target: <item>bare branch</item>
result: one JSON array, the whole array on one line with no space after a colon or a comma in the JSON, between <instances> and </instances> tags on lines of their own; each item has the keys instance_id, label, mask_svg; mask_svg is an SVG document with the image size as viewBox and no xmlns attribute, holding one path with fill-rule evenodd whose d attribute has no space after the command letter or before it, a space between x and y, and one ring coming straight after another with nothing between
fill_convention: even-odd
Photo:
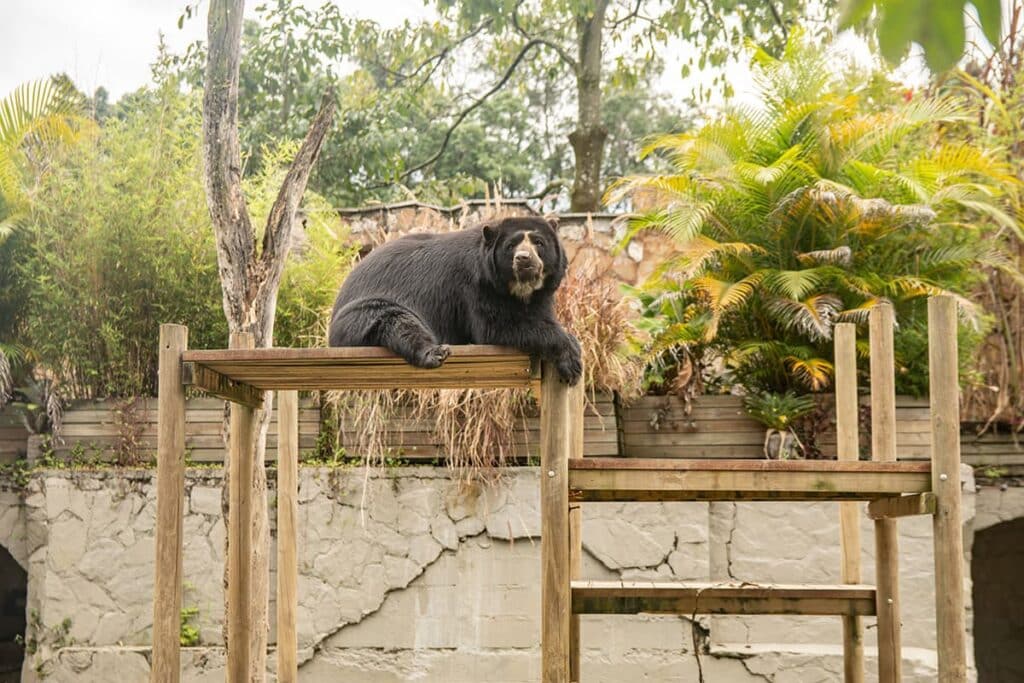
<instances>
[{"instance_id":1,"label":"bare branch","mask_svg":"<svg viewBox=\"0 0 1024 683\"><path fill-rule=\"evenodd\" d=\"M539 45L546 44L543 39L533 39L523 45L499 81L486 92L459 113L447 130L440 146L436 153L424 161L408 169L399 176L400 180L406 180L413 174L436 162L443 154L447 147L454 132L466 117L476 109L486 102L488 98L501 89L508 81L530 50Z\"/></svg>"},{"instance_id":2,"label":"bare branch","mask_svg":"<svg viewBox=\"0 0 1024 683\"><path fill-rule=\"evenodd\" d=\"M782 18L775 5L773 0L765 0L772 14L775 21L782 30L784 40L788 42L788 30Z\"/></svg>"},{"instance_id":3,"label":"bare branch","mask_svg":"<svg viewBox=\"0 0 1024 683\"><path fill-rule=\"evenodd\" d=\"M524 0L519 0L512 12L511 18L512 24L516 31L528 41L537 41L553 50L565 64L572 68L574 72L578 69L578 63L573 57L560 46L552 41L529 33L521 24L519 20L518 13L519 7L523 4Z\"/></svg>"},{"instance_id":4,"label":"bare branch","mask_svg":"<svg viewBox=\"0 0 1024 683\"><path fill-rule=\"evenodd\" d=\"M260 259L264 269L264 274L273 278L273 270L278 271L278 278L285 261L290 243L291 231L298 205L305 191L309 175L318 157L324 140L332 124L336 103L335 93L331 89L323 96L320 108L310 127L304 140L282 184L268 217Z\"/></svg>"},{"instance_id":5,"label":"bare branch","mask_svg":"<svg viewBox=\"0 0 1024 683\"><path fill-rule=\"evenodd\" d=\"M463 44L476 36L493 22L493 18L487 18L464 35L443 48L441 51L426 58L409 73L405 73L390 68L379 61L372 62L389 75L396 79L395 85L400 84L417 76L427 65L432 65L424 80L428 80L448 55Z\"/></svg>"},{"instance_id":6,"label":"bare branch","mask_svg":"<svg viewBox=\"0 0 1024 683\"><path fill-rule=\"evenodd\" d=\"M633 10L628 14L620 18L618 18L608 22L608 27L612 29L618 28L621 25L633 19L638 18L643 0L637 0Z\"/></svg>"}]
</instances>

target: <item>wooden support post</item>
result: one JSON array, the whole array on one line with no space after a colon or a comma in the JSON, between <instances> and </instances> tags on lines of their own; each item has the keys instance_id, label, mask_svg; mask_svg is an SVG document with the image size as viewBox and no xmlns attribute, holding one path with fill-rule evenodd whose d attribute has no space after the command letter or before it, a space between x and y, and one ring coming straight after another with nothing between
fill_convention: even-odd
<instances>
[{"instance_id":1,"label":"wooden support post","mask_svg":"<svg viewBox=\"0 0 1024 683\"><path fill-rule=\"evenodd\" d=\"M897 683L901 680L902 660L900 609L898 574L899 568L898 531L895 519L880 519L875 521L878 651L879 683ZM896 461L895 377L893 337L894 315L891 304L883 303L872 308L869 319L870 325L871 416L872 422L872 458L883 463Z\"/></svg>"},{"instance_id":2,"label":"wooden support post","mask_svg":"<svg viewBox=\"0 0 1024 683\"><path fill-rule=\"evenodd\" d=\"M585 396L584 382L582 380L569 390L569 426L571 437L571 449L569 459L581 459L583 455L583 447ZM577 501L570 503L569 514L569 535L570 547L569 552L570 580L580 579L582 567L582 503ZM581 679L581 671L580 632L579 615L573 613L570 617L569 663L569 680L578 683Z\"/></svg>"},{"instance_id":3,"label":"wooden support post","mask_svg":"<svg viewBox=\"0 0 1024 683\"><path fill-rule=\"evenodd\" d=\"M928 302L929 334L930 403L932 426L932 485L936 500L936 509L933 522L938 670L940 683L961 683L966 681L966 658L962 528L961 515L959 392L957 329L957 303L951 296L932 297Z\"/></svg>"},{"instance_id":4,"label":"wooden support post","mask_svg":"<svg viewBox=\"0 0 1024 683\"><path fill-rule=\"evenodd\" d=\"M187 346L188 330L185 326L165 324L160 326L159 357L157 470L156 476L157 504L155 535L155 569L153 609L153 648L150 680L154 683L177 683L180 678L180 627L183 580L183 539L185 427L185 388L181 380L181 357Z\"/></svg>"},{"instance_id":5,"label":"wooden support post","mask_svg":"<svg viewBox=\"0 0 1024 683\"><path fill-rule=\"evenodd\" d=\"M298 481L298 393L294 391L279 391L278 402L277 534L277 680L281 683L297 683L297 642L296 625L297 603L297 553L296 538Z\"/></svg>"},{"instance_id":6,"label":"wooden support post","mask_svg":"<svg viewBox=\"0 0 1024 683\"><path fill-rule=\"evenodd\" d=\"M835 326L834 348L837 436L838 460L855 461L859 460L859 412L857 390L856 337L856 326L851 323L841 323ZM858 503L842 501L839 505L840 511L841 550L841 577L844 584L861 584L861 542ZM864 683L863 625L859 616L843 616L844 680L848 683Z\"/></svg>"},{"instance_id":7,"label":"wooden support post","mask_svg":"<svg viewBox=\"0 0 1024 683\"><path fill-rule=\"evenodd\" d=\"M227 636L227 679L232 682L248 680L251 648L249 608L252 573L252 502L251 498L254 454L254 409L233 402L230 407L230 446L228 455L229 487L228 535ZM254 338L251 333L231 333L229 348L254 348Z\"/></svg>"},{"instance_id":8,"label":"wooden support post","mask_svg":"<svg viewBox=\"0 0 1024 683\"><path fill-rule=\"evenodd\" d=\"M542 683L568 683L569 669L570 625L570 577L568 471L568 458L572 448L569 413L570 407L568 387L562 383L553 364L544 362L541 397L541 552L542 574L541 598L542 612L541 634L542 648Z\"/></svg>"}]
</instances>

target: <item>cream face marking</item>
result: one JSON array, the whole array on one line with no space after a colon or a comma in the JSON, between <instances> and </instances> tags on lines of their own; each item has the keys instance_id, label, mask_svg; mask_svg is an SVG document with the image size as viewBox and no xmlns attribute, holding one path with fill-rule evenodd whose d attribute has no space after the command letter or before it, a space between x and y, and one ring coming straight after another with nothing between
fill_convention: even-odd
<instances>
[{"instance_id":1,"label":"cream face marking","mask_svg":"<svg viewBox=\"0 0 1024 683\"><path fill-rule=\"evenodd\" d=\"M509 288L513 295L524 300L528 300L531 294L542 287L544 282L544 265L537 252L536 247L533 243L531 238L534 233L526 232L523 236L523 240L518 244L513 256L514 269L516 263L528 263L537 270L526 280L521 279L516 271L516 279L510 283Z\"/></svg>"}]
</instances>

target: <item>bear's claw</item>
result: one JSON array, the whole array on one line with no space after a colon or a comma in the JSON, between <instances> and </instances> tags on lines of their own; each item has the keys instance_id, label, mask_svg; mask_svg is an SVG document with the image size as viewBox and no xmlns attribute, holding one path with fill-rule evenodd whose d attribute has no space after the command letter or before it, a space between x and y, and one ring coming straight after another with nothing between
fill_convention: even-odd
<instances>
[{"instance_id":1,"label":"bear's claw","mask_svg":"<svg viewBox=\"0 0 1024 683\"><path fill-rule=\"evenodd\" d=\"M450 355L451 350L448 344L441 344L435 346L429 347L420 354L418 366L427 369L433 369L441 366Z\"/></svg>"}]
</instances>

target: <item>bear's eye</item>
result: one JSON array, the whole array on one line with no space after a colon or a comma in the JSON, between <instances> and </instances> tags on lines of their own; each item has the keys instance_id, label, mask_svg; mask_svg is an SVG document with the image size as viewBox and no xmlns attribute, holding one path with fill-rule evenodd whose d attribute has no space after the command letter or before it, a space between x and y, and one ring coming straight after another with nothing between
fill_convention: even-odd
<instances>
[{"instance_id":1,"label":"bear's eye","mask_svg":"<svg viewBox=\"0 0 1024 683\"><path fill-rule=\"evenodd\" d=\"M546 245L545 244L544 240L538 237L534 237L532 241L534 245L538 247L542 247Z\"/></svg>"}]
</instances>

